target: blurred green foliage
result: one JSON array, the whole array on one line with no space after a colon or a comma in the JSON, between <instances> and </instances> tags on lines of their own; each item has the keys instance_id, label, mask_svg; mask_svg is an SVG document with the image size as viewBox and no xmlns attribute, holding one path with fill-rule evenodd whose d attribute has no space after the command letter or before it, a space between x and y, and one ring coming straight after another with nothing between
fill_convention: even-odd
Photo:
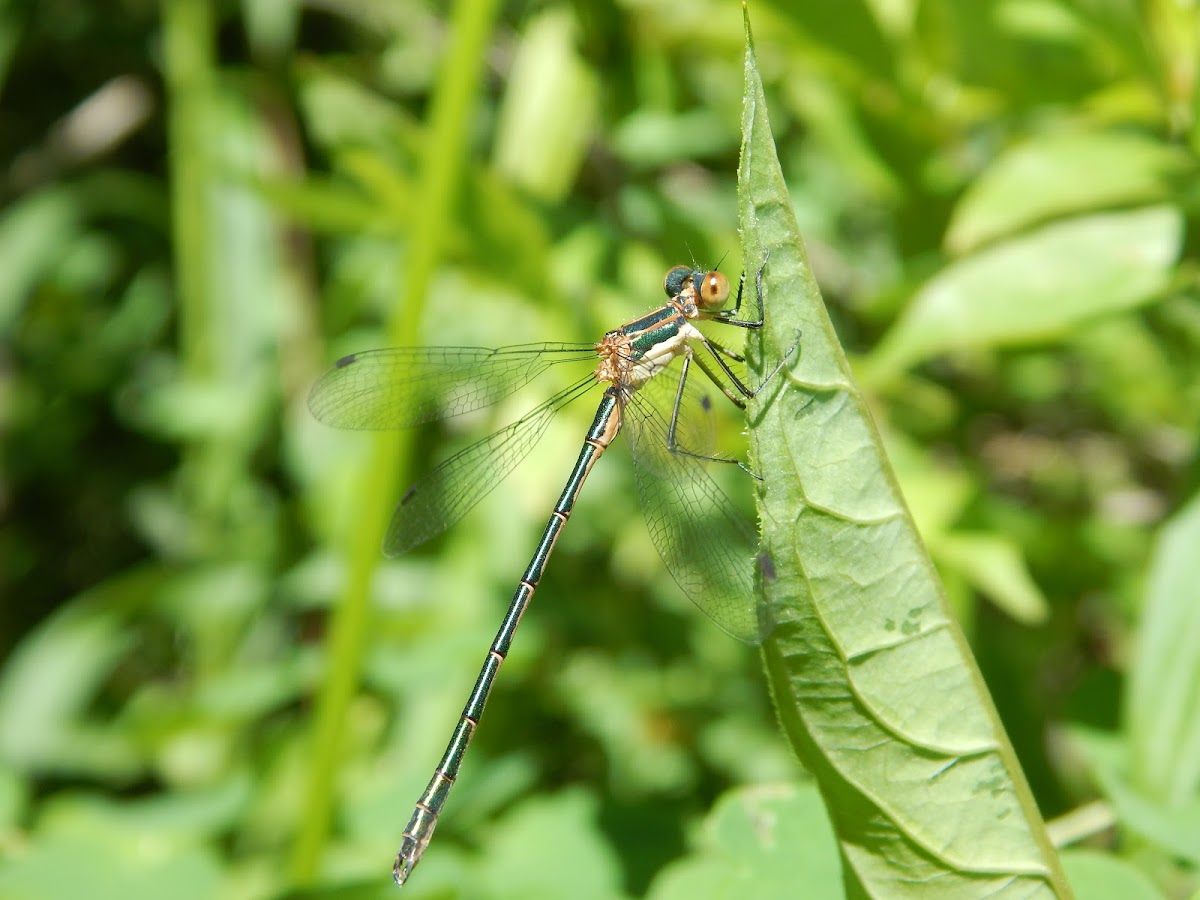
<instances>
[{"instance_id":1,"label":"blurred green foliage","mask_svg":"<svg viewBox=\"0 0 1200 900\"><path fill-rule=\"evenodd\" d=\"M676 261L738 259L735 180L742 85L741 8L732 0L477 4L93 3L0 6L0 274L0 897L163 897L381 896L392 890L385 870L592 412L579 403L518 471L447 537L400 560L383 562L374 536L402 484L451 450L530 405L534 392L483 416L423 429L406 446L327 431L306 414L307 386L340 353L397 342L492 345L534 340L590 340L657 303L661 272ZM1080 896L1189 896L1200 864L1200 575L1195 547L1200 326L1195 264L1198 12L1167 0L876 0L833 4L756 2L751 11L778 149L817 278L1041 808L1059 836L1092 847L1066 860ZM645 537L622 449L597 466L509 659L433 847L407 890L420 897L701 896L699 886L782 895L778 858L738 842L741 822L807 822L820 807L776 732L754 654L724 637L683 600ZM790 874L805 896L838 895L833 850ZM736 449L741 425L731 418L719 441Z\"/></svg>"}]
</instances>

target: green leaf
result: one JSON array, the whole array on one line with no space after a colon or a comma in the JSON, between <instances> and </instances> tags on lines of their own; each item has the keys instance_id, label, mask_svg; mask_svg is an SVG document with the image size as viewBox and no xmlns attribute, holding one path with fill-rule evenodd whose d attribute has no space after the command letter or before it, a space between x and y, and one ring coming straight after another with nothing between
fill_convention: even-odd
<instances>
[{"instance_id":1,"label":"green leaf","mask_svg":"<svg viewBox=\"0 0 1200 900\"><path fill-rule=\"evenodd\" d=\"M1045 622L1049 615L1048 601L1030 575L1017 543L1002 536L984 533L952 532L938 536L935 555L941 565L951 565L977 589L987 594L997 606L1018 622L1030 626Z\"/></svg>"},{"instance_id":2,"label":"green leaf","mask_svg":"<svg viewBox=\"0 0 1200 900\"><path fill-rule=\"evenodd\" d=\"M1161 900L1164 896L1147 876L1127 861L1095 851L1075 850L1062 853L1063 866L1077 895L1092 900Z\"/></svg>"},{"instance_id":3,"label":"green leaf","mask_svg":"<svg viewBox=\"0 0 1200 900\"><path fill-rule=\"evenodd\" d=\"M30 195L11 205L0 217L0 270L6 274L0 282L0 334L7 339L25 307L28 297L40 280L61 260L62 248L70 245L79 231L79 213L75 196L69 188L54 187Z\"/></svg>"},{"instance_id":4,"label":"green leaf","mask_svg":"<svg viewBox=\"0 0 1200 900\"><path fill-rule=\"evenodd\" d=\"M170 581L170 575L161 568L150 566L130 570L92 588L63 605L37 627L7 659L0 673L0 760L17 771L97 772L128 777L139 771L141 760L135 740L122 727L92 721L88 713L92 702L130 648L129 620Z\"/></svg>"},{"instance_id":5,"label":"green leaf","mask_svg":"<svg viewBox=\"0 0 1200 900\"><path fill-rule=\"evenodd\" d=\"M887 81L896 79L894 52L880 26L876 5L859 0L844 0L835 4L820 3L780 4L777 13L791 20L811 42L814 52L840 54L843 65L853 68L859 77L867 76Z\"/></svg>"},{"instance_id":6,"label":"green leaf","mask_svg":"<svg viewBox=\"0 0 1200 900\"><path fill-rule=\"evenodd\" d=\"M967 472L932 459L915 444L905 440L896 431L886 435L892 467L902 485L909 510L941 572L957 574L973 588L985 594L1001 609L1021 624L1032 625L1045 621L1049 613L1048 603L1040 588L1033 580L1017 543L1003 534L956 531L951 528L973 496L974 486Z\"/></svg>"},{"instance_id":7,"label":"green leaf","mask_svg":"<svg viewBox=\"0 0 1200 900\"><path fill-rule=\"evenodd\" d=\"M550 7L529 20L515 56L499 113L494 155L495 170L539 199L551 203L562 201L574 185L588 149L588 142L596 123L598 90L595 75L575 50L577 26L568 7Z\"/></svg>"},{"instance_id":8,"label":"green leaf","mask_svg":"<svg viewBox=\"0 0 1200 900\"><path fill-rule=\"evenodd\" d=\"M1151 565L1148 588L1125 707L1126 730L1130 748L1131 776L1140 791L1165 803L1176 804L1182 798L1194 798L1200 788L1200 658L1200 558L1195 551L1200 544L1200 496L1195 497L1163 528Z\"/></svg>"},{"instance_id":9,"label":"green leaf","mask_svg":"<svg viewBox=\"0 0 1200 900\"><path fill-rule=\"evenodd\" d=\"M1200 864L1200 800L1194 796L1164 799L1150 796L1129 781L1129 741L1117 734L1074 725L1067 732L1070 740L1087 759L1093 777L1112 805L1122 829L1136 834L1195 866Z\"/></svg>"},{"instance_id":10,"label":"green leaf","mask_svg":"<svg viewBox=\"0 0 1200 900\"><path fill-rule=\"evenodd\" d=\"M705 821L694 853L664 870L654 882L647 896L651 900L704 900L748 895L762 897L802 896L808 900L842 898L841 868L829 820L816 787L808 783L797 786L758 786L724 794Z\"/></svg>"},{"instance_id":11,"label":"green leaf","mask_svg":"<svg viewBox=\"0 0 1200 900\"><path fill-rule=\"evenodd\" d=\"M732 150L738 138L731 128L723 128L721 118L710 110L702 109L679 113L643 108L621 122L613 135L613 144L623 159L632 166L644 169L668 165L683 160L698 158Z\"/></svg>"},{"instance_id":12,"label":"green leaf","mask_svg":"<svg viewBox=\"0 0 1200 900\"><path fill-rule=\"evenodd\" d=\"M946 249L957 255L1019 230L1054 218L1124 205L1154 203L1169 196L1171 176L1182 172L1187 165L1187 156L1171 145L1132 133L1083 131L1037 136L1003 154L971 184L955 210L945 238Z\"/></svg>"},{"instance_id":13,"label":"green leaf","mask_svg":"<svg viewBox=\"0 0 1200 900\"><path fill-rule=\"evenodd\" d=\"M739 206L746 269L757 272L769 252L764 287L768 318L754 357L765 372L802 333L800 347L774 390L765 391L750 408L753 469L764 478L757 492L766 562L762 566L764 599L778 624L762 651L780 721L791 744L818 782L841 846L848 894L891 897L1071 896L1010 745L901 497L864 399L856 387L823 305L803 247L776 154L747 22L746 84Z\"/></svg>"},{"instance_id":14,"label":"green leaf","mask_svg":"<svg viewBox=\"0 0 1200 900\"><path fill-rule=\"evenodd\" d=\"M179 828L147 827L145 822L130 821L121 806L87 797L58 797L43 817L34 833L35 840L23 852L11 855L0 869L0 897L48 900L64 899L79 896L81 871L87 874L87 896L101 900L149 900L164 897L195 900L228 894L222 891L224 872L214 850L199 845L194 836Z\"/></svg>"},{"instance_id":15,"label":"green leaf","mask_svg":"<svg viewBox=\"0 0 1200 900\"><path fill-rule=\"evenodd\" d=\"M596 822L595 799L574 789L554 796L528 800L516 807L496 829L484 850L480 896L524 898L555 898L563 896L564 886L571 885L570 896L582 900L613 900L624 896L620 888L620 868ZM491 885L493 889L484 891L481 885Z\"/></svg>"},{"instance_id":16,"label":"green leaf","mask_svg":"<svg viewBox=\"0 0 1200 900\"><path fill-rule=\"evenodd\" d=\"M858 373L865 383L876 383L928 357L951 350L1042 341L1067 335L1082 322L1146 303L1165 290L1182 242L1181 214L1172 207L1158 206L1117 213L1095 214L1059 222L952 263L920 288L906 311Z\"/></svg>"}]
</instances>

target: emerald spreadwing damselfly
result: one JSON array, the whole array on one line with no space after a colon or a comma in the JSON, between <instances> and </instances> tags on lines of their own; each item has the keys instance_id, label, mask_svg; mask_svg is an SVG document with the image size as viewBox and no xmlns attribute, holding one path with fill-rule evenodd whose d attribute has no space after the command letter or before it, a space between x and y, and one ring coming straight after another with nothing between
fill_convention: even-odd
<instances>
[{"instance_id":1,"label":"emerald spreadwing damselfly","mask_svg":"<svg viewBox=\"0 0 1200 900\"><path fill-rule=\"evenodd\" d=\"M678 265L667 272L663 286L669 300L663 307L609 332L597 344L530 344L497 349L466 347L395 348L355 353L341 359L315 384L308 401L315 418L333 426L355 429L388 429L412 426L486 407L511 394L553 365L588 362L594 369L511 424L450 457L414 484L401 498L385 536L384 553L397 556L450 528L528 454L559 410L599 383L606 386L581 450L507 610L443 756L404 831L392 875L403 885L426 849L515 632L592 466L622 429L630 439L638 493L653 542L680 588L725 631L748 644L763 640L772 623L759 605L753 585L755 533L706 470L706 462L739 463L731 458L711 455L703 439L704 429L689 426L688 409L708 406L690 378L693 364L736 405L743 407L779 372L796 345L757 388L748 387L729 364L744 362L740 355L704 335L692 322L705 321L752 330L763 324L762 279L766 258L755 276L757 318L740 318L744 275L732 310L726 310L730 285L722 273ZM677 380L655 378L677 358L681 360Z\"/></svg>"}]
</instances>

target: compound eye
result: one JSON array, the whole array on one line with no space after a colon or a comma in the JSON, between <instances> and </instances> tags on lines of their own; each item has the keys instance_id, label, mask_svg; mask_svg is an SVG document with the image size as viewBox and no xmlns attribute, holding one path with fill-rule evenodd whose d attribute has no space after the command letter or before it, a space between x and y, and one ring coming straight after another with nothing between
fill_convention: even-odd
<instances>
[{"instance_id":1,"label":"compound eye","mask_svg":"<svg viewBox=\"0 0 1200 900\"><path fill-rule=\"evenodd\" d=\"M707 309L716 309L721 307L727 302L730 292L729 282L725 275L716 271L705 273L700 287L699 298L700 305Z\"/></svg>"},{"instance_id":2,"label":"compound eye","mask_svg":"<svg viewBox=\"0 0 1200 900\"><path fill-rule=\"evenodd\" d=\"M692 275L692 270L689 266L683 265L676 265L667 271L664 281L664 290L669 298L674 298L679 295L683 289L685 281Z\"/></svg>"}]
</instances>

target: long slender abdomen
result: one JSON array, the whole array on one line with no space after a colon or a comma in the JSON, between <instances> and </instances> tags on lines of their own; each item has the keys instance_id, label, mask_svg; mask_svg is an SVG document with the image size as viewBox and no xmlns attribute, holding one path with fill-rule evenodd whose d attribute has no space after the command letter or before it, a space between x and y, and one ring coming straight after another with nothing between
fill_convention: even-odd
<instances>
[{"instance_id":1,"label":"long slender abdomen","mask_svg":"<svg viewBox=\"0 0 1200 900\"><path fill-rule=\"evenodd\" d=\"M393 869L393 877L399 885L406 881L430 842L440 814L456 779L468 745L477 727L499 670L509 651L515 633L537 587L558 538L572 511L582 485L593 466L615 437L620 427L620 388L611 384L604 394L577 460L545 527L539 543L513 596L442 758L424 792L417 802L403 834L402 841Z\"/></svg>"}]
</instances>

